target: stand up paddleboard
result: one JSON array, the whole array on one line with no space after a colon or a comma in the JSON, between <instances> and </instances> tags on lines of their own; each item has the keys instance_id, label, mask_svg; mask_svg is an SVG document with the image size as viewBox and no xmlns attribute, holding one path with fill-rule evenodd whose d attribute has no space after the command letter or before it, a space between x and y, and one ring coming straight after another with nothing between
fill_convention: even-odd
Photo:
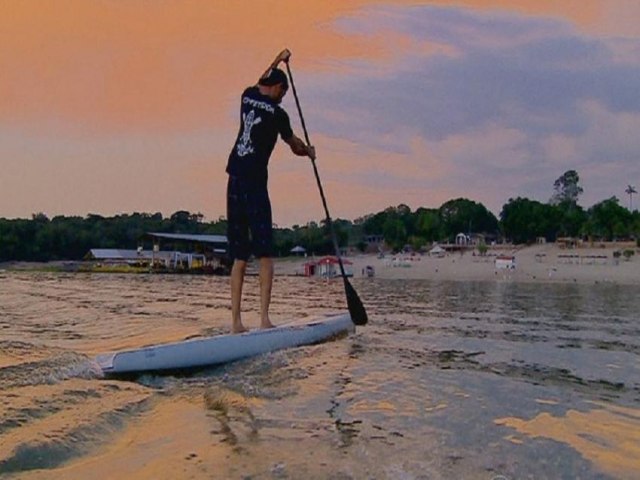
<instances>
[{"instance_id":1,"label":"stand up paddleboard","mask_svg":"<svg viewBox=\"0 0 640 480\"><path fill-rule=\"evenodd\" d=\"M264 330L254 330L239 334L229 334L122 351L96 356L96 360L105 374L164 370L183 369L225 363L282 349L318 343L336 336L354 331L355 327L349 314L343 314L303 320Z\"/></svg>"}]
</instances>

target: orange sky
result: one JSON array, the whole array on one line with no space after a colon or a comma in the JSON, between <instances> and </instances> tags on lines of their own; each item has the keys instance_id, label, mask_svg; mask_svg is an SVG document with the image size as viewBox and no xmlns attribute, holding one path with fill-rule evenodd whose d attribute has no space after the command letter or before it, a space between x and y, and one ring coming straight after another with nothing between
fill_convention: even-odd
<instances>
[{"instance_id":1,"label":"orange sky","mask_svg":"<svg viewBox=\"0 0 640 480\"><path fill-rule=\"evenodd\" d=\"M322 26L338 14L349 11L348 2L250 2L230 2L221 9L206 1L166 2L64 1L50 2L15 2L4 4L0 24L0 49L7 72L2 81L3 96L0 111L1 119L13 122L39 120L49 115L58 120L81 123L99 133L110 130L127 131L131 128L191 128L199 122L215 119L218 124L227 120L216 104L238 95L239 86L254 80L284 45L296 52L296 65L300 68L329 56L333 59L375 55L380 46L374 42L365 44L338 36ZM262 10L270 17L268 22L256 22L256 13Z\"/></svg>"},{"instance_id":2,"label":"orange sky","mask_svg":"<svg viewBox=\"0 0 640 480\"><path fill-rule=\"evenodd\" d=\"M237 96L238 86L253 80L262 67L285 45L293 51L296 68L311 70L340 64L342 59L365 58L383 61L404 45L401 38L344 36L332 31L330 22L341 15L356 15L360 7L381 2L361 0L304 2L286 0L274 1L230 2L222 8L209 1L90 1L80 0L26 1L2 3L0 21L0 53L5 70L1 80L0 119L9 123L47 119L76 122L89 129L127 131L131 128L190 128L199 122L222 124L228 120L215 106L222 101L228 102ZM588 30L613 30L617 22L624 24L625 16L605 15L605 2L577 0L535 0L514 2L510 0L433 0L418 3L469 6L474 8L503 9L543 16L561 16ZM408 0L391 2L395 5L417 3ZM269 21L253 21L263 14Z\"/></svg>"},{"instance_id":3,"label":"orange sky","mask_svg":"<svg viewBox=\"0 0 640 480\"><path fill-rule=\"evenodd\" d=\"M224 214L224 163L237 128L237 99L243 87L253 82L275 55L285 45L293 51L292 64L313 140L317 143L321 168L331 186L331 176L361 162L363 153L376 156L365 143L337 153L339 143L329 135L314 136L312 102L305 101L314 95L303 83L316 72L349 72L357 61L379 66L383 69L401 55L414 50L425 52L439 47L391 30L374 34L350 35L334 27L335 19L357 17L369 6L440 5L485 11L503 10L527 16L564 19L589 36L635 35L640 1L533 0L529 1L492 0L372 1L361 0L302 2L291 0L220 2L203 1L23 0L0 3L0 57L3 68L0 84L0 160L5 172L0 178L0 216L27 216L37 211L53 214L119 213L137 210L171 212L182 208L202 211L210 220ZM416 207L458 196L445 186L427 197L391 189L367 192L365 187L353 188L356 201L336 214L351 217L403 202ZM288 213L282 181L272 177L276 223L286 224L322 217L321 209ZM293 165L285 147L278 147L273 160L286 164L280 169L292 168L295 175L311 175ZM312 187L306 180L298 192L306 208L319 206ZM346 187L337 180L327 193L336 198L343 196ZM284 103L299 131L292 98ZM410 155L426 155L414 149L422 142L416 138ZM288 195L295 191L294 182L286 186ZM340 112L340 105L326 106Z\"/></svg>"}]
</instances>

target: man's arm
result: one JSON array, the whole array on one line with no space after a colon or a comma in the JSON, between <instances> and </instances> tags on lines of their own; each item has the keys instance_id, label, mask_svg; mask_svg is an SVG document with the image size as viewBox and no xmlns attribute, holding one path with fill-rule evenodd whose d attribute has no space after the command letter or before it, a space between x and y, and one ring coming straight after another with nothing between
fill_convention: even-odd
<instances>
[{"instance_id":1,"label":"man's arm","mask_svg":"<svg viewBox=\"0 0 640 480\"><path fill-rule=\"evenodd\" d=\"M288 62L291 55L291 53L288 49L284 49L284 50L280 52L271 64L267 69L262 75L260 79L268 77L272 69L277 67L280 62Z\"/></svg>"},{"instance_id":2,"label":"man's arm","mask_svg":"<svg viewBox=\"0 0 640 480\"><path fill-rule=\"evenodd\" d=\"M301 139L294 134L290 138L284 141L290 146L292 152L296 155L301 156L307 156L315 161L316 158L315 147L309 146Z\"/></svg>"}]
</instances>

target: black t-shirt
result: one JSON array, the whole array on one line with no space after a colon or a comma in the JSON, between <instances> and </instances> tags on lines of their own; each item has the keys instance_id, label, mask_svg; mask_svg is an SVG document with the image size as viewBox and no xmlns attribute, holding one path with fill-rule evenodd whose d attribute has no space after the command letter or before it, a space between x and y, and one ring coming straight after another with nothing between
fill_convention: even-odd
<instances>
[{"instance_id":1,"label":"black t-shirt","mask_svg":"<svg viewBox=\"0 0 640 480\"><path fill-rule=\"evenodd\" d=\"M241 101L240 129L234 146L229 156L226 170L228 174L248 180L266 182L268 174L267 169L270 156L273 150L279 133L283 140L288 140L293 134L287 113L276 103L268 97L260 94L258 87L248 87L243 93Z\"/></svg>"}]
</instances>

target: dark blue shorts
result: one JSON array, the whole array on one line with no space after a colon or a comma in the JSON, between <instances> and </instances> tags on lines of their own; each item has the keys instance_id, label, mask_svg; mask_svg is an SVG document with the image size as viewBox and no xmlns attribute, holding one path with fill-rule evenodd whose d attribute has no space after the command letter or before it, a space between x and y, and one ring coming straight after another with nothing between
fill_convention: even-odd
<instances>
[{"instance_id":1,"label":"dark blue shorts","mask_svg":"<svg viewBox=\"0 0 640 480\"><path fill-rule=\"evenodd\" d=\"M272 249L273 238L271 206L266 183L249 182L236 176L229 176L227 191L227 215L228 225L227 234L229 245L229 251L231 259L248 260L251 254L258 258L265 257L273 257Z\"/></svg>"}]
</instances>

